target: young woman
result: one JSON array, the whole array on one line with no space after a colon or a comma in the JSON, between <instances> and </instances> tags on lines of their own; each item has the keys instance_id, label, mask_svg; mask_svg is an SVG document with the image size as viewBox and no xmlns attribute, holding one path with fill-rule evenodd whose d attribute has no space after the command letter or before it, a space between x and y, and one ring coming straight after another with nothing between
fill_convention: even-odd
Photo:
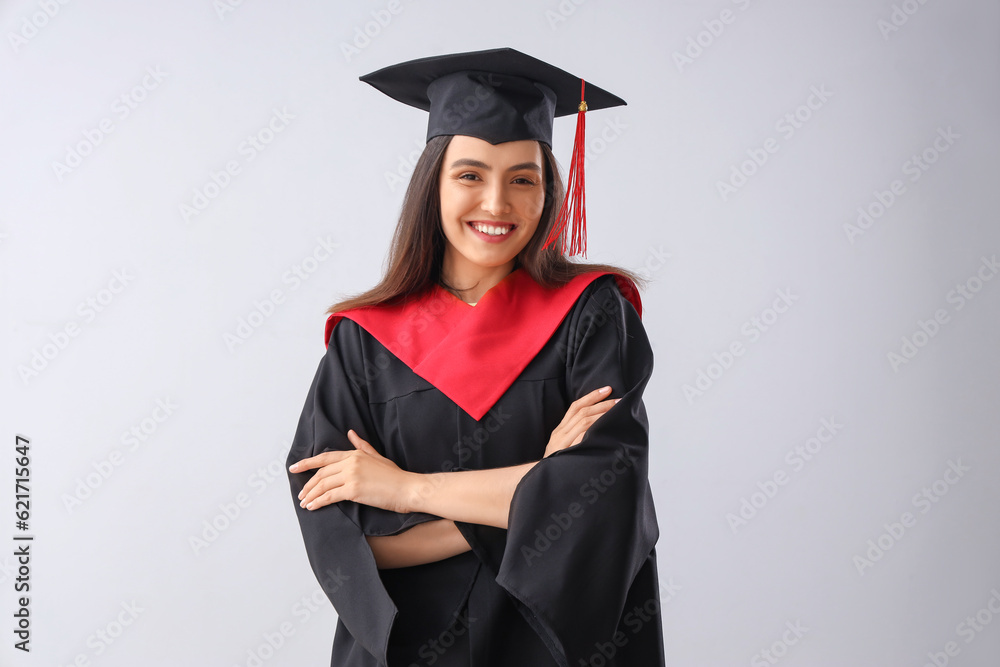
<instances>
[{"instance_id":1,"label":"young woman","mask_svg":"<svg viewBox=\"0 0 1000 667\"><path fill-rule=\"evenodd\" d=\"M413 173L391 248L386 276L374 289L331 307L326 329L327 350L314 379L289 454L289 477L309 561L339 615L331 665L338 667L663 665L655 548L658 531L647 475L648 424L641 396L652 370L652 352L643 328L636 276L617 267L568 261L563 244L550 245L564 230L563 188L550 147L552 119L580 109L580 79L509 48L413 60L361 78L399 100L430 111L428 143ZM592 86L586 100L592 109L624 102ZM582 135L578 133L575 159L582 170Z\"/></svg>"}]
</instances>

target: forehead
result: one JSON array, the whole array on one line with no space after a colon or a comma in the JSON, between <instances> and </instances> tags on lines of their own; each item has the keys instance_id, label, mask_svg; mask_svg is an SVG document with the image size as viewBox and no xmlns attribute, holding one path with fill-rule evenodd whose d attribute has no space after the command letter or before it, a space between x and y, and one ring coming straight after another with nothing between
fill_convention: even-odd
<instances>
[{"instance_id":1,"label":"forehead","mask_svg":"<svg viewBox=\"0 0 1000 667\"><path fill-rule=\"evenodd\" d=\"M539 142L532 140L519 140L492 144L479 138L465 135L454 135L446 150L444 158L446 168L452 160L460 158L473 158L483 162L492 167L533 161L542 165L542 153Z\"/></svg>"}]
</instances>

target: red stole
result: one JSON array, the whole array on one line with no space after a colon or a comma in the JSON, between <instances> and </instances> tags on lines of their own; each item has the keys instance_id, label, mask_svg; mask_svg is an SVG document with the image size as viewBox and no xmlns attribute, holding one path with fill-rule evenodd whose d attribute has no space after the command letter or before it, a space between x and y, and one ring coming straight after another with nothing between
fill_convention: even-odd
<instances>
[{"instance_id":1,"label":"red stole","mask_svg":"<svg viewBox=\"0 0 1000 667\"><path fill-rule=\"evenodd\" d=\"M544 289L519 267L485 293L473 307L438 285L401 304L357 308L330 314L326 323L324 340L327 346L334 326L343 316L355 321L419 376L428 381L478 421L487 413L551 337L585 288L595 279L610 272L594 271L576 276L561 288ZM618 274L613 274L622 292L641 316L641 300L633 282Z\"/></svg>"}]
</instances>

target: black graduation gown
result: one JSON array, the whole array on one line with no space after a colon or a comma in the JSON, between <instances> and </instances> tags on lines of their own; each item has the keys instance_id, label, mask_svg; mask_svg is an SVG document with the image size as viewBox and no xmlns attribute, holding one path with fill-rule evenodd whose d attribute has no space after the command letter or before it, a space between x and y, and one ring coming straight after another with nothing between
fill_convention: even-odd
<instances>
[{"instance_id":1,"label":"black graduation gown","mask_svg":"<svg viewBox=\"0 0 1000 667\"><path fill-rule=\"evenodd\" d=\"M330 316L328 345L308 394L288 457L288 465L326 450L354 448L345 434L351 428L404 470L423 473L503 467L540 460L515 487L507 529L456 521L472 550L457 556L420 566L379 570L364 535L393 535L438 516L420 513L403 514L345 501L310 511L299 507L297 495L314 472L289 473L290 487L310 564L338 614L331 667L407 667L413 665L480 667L538 667L559 666L656 667L664 664L655 548L659 532L647 476L648 423L642 395L653 368L652 352L636 306L624 296L615 273L583 276L586 286L561 314L549 315L542 347L512 380L503 380L504 354L517 355L517 342L498 353L484 354L477 369L490 384L502 379L498 400L480 395L476 405L455 385L439 381L466 409L412 369L355 320ZM516 286L529 279L519 268L471 307L438 287L436 296L454 301L430 323L398 322L417 338L422 330L436 336L489 303L477 330L487 348L494 326L505 341L538 334L542 302L519 302ZM574 399L607 384L621 400L590 427L581 443L542 459L548 438ZM379 332L401 355L416 344L404 334L389 342L385 330ZM449 348L462 357L455 340L426 340L422 342ZM425 376L438 377L409 359Z\"/></svg>"}]
</instances>

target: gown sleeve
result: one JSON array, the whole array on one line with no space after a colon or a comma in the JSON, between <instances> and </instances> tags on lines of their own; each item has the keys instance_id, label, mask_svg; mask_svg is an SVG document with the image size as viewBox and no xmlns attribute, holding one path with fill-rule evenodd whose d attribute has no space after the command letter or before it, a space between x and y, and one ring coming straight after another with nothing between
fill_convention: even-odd
<instances>
[{"instance_id":1,"label":"gown sleeve","mask_svg":"<svg viewBox=\"0 0 1000 667\"><path fill-rule=\"evenodd\" d=\"M383 665L387 664L388 639L398 610L383 584L365 535L393 535L423 522L440 518L426 513L398 513L345 500L312 510L299 507L298 495L315 471L310 470L299 473L288 472L291 493L309 561L317 579L352 637ZM286 469L293 463L325 451L355 449L346 436L347 429L353 429L384 456L386 451L379 439L368 407L360 327L345 317L334 329L307 396L286 462Z\"/></svg>"},{"instance_id":2,"label":"gown sleeve","mask_svg":"<svg viewBox=\"0 0 1000 667\"><path fill-rule=\"evenodd\" d=\"M544 458L523 476L512 497L507 531L465 523L457 523L475 552L496 574L496 581L511 595L516 606L562 667L581 665L593 654L595 642L610 639L618 628L629 589L660 536L647 476L648 423L642 395L653 368L652 350L638 314L609 276L604 276L581 309L573 309L569 343L558 347L566 366L568 402L605 385L612 386L611 396L622 399L589 428L580 443Z\"/></svg>"}]
</instances>

